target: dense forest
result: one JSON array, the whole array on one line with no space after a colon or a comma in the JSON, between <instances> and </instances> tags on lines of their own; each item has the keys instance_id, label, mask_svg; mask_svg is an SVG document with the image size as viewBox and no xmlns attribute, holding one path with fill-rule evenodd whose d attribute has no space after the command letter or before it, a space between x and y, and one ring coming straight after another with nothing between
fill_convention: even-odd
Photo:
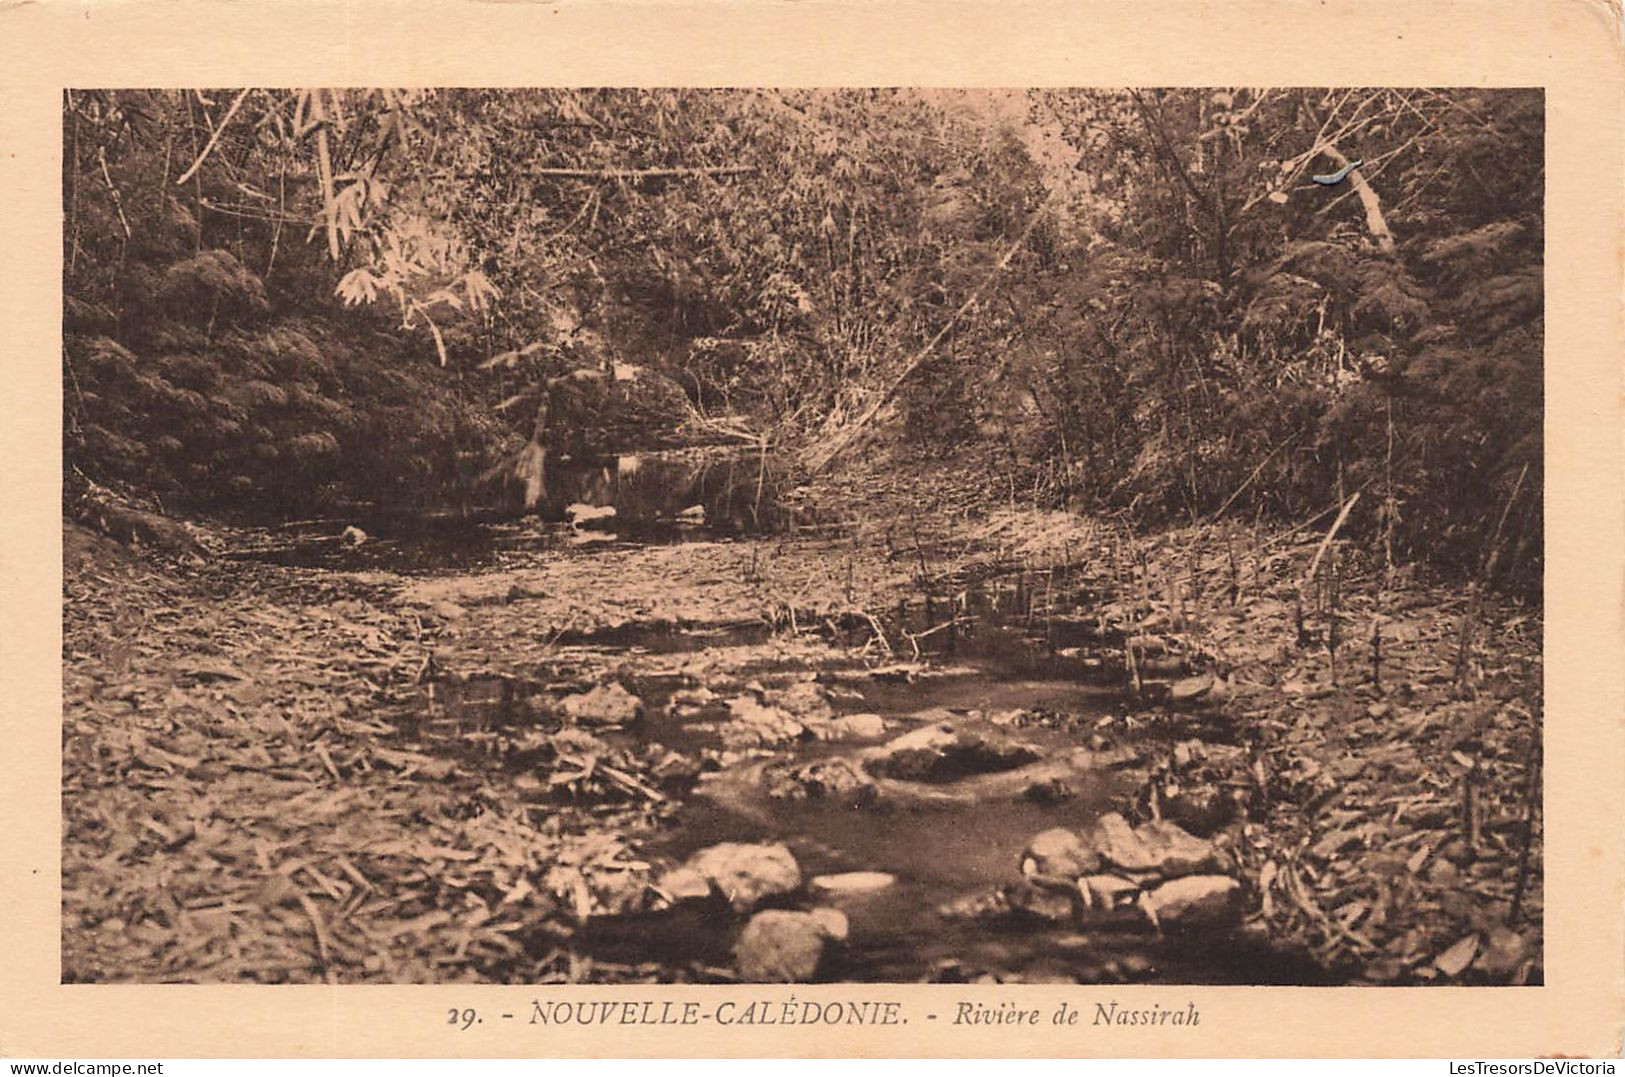
<instances>
[{"instance_id":1,"label":"dense forest","mask_svg":"<svg viewBox=\"0 0 1625 1077\"><path fill-rule=\"evenodd\" d=\"M746 982L1532 984L1543 980L1542 751L1544 97L1539 90L1249 88L1066 90L293 89L72 90L63 97L63 980L73 982Z\"/></svg>"},{"instance_id":2,"label":"dense forest","mask_svg":"<svg viewBox=\"0 0 1625 1077\"><path fill-rule=\"evenodd\" d=\"M1538 93L1411 90L947 91L252 91L70 93L64 110L65 452L71 477L129 487L178 507L309 512L347 500L467 506L517 496L545 453L764 438L786 464L826 466L863 436L918 459L981 449L989 487L1031 504L1122 511L1143 524L1229 515L1296 520L1365 491L1347 526L1402 563L1425 560L1475 572L1495 546L1498 578L1537 589L1541 569L1542 101ZM1362 165L1337 187L1312 181L1359 159Z\"/></svg>"}]
</instances>

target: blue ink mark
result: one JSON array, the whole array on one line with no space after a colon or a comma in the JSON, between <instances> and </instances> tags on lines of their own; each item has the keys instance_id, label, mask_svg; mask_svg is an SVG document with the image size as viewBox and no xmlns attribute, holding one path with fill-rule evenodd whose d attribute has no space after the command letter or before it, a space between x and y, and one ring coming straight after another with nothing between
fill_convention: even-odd
<instances>
[{"instance_id":1,"label":"blue ink mark","mask_svg":"<svg viewBox=\"0 0 1625 1077\"><path fill-rule=\"evenodd\" d=\"M1362 160L1354 160L1333 173L1329 174L1316 174L1311 177L1316 184L1327 186L1334 186L1343 182L1354 169L1362 164Z\"/></svg>"}]
</instances>

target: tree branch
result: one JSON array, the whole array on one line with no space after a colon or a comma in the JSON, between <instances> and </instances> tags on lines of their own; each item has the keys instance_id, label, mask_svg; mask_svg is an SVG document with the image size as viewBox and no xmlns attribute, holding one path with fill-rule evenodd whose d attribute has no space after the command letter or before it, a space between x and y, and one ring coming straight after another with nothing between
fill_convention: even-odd
<instances>
[{"instance_id":1,"label":"tree branch","mask_svg":"<svg viewBox=\"0 0 1625 1077\"><path fill-rule=\"evenodd\" d=\"M1396 243L1381 209L1380 199L1357 167L1348 173L1348 180L1364 206L1367 227L1382 252L1391 255L1395 253ZM1341 167L1347 167L1350 163L1348 158L1334 146L1328 144L1321 147L1322 152Z\"/></svg>"},{"instance_id":2,"label":"tree branch","mask_svg":"<svg viewBox=\"0 0 1625 1077\"><path fill-rule=\"evenodd\" d=\"M210 138L193 164L175 181L177 185L184 185L201 166L217 144L223 133L252 89L243 89L229 107L220 124L214 127Z\"/></svg>"}]
</instances>

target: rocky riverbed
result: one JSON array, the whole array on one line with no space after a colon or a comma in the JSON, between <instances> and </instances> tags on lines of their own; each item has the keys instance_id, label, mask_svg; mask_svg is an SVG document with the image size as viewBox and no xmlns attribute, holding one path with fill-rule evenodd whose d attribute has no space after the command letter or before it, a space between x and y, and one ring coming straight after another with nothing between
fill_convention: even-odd
<instances>
[{"instance_id":1,"label":"rocky riverbed","mask_svg":"<svg viewBox=\"0 0 1625 1077\"><path fill-rule=\"evenodd\" d=\"M1064 514L993 517L929 548L849 535L743 538L691 527L658 544L579 541L582 526L509 530L477 562L450 568L365 557L324 536L307 564L256 533L202 532L218 556L192 566L159 562L74 526L66 530L64 964L66 978L200 981L699 981L758 980L1290 982L1526 981L1538 976L1538 848L1528 807L1530 622L1496 608L1463 677L1439 659L1455 640L1432 595L1416 584L1388 602L1364 668L1311 638L1357 611L1292 608L1284 582L1311 551L1298 543L1223 552L1188 535L1134 546Z\"/></svg>"}]
</instances>

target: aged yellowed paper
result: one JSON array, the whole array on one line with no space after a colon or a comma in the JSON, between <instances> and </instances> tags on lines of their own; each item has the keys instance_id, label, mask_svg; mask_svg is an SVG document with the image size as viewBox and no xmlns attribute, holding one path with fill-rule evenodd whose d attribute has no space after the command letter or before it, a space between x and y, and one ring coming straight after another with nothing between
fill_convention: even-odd
<instances>
[{"instance_id":1,"label":"aged yellowed paper","mask_svg":"<svg viewBox=\"0 0 1625 1077\"><path fill-rule=\"evenodd\" d=\"M17 4L0 9L5 327L4 646L1 646L10 823L0 846L8 960L0 977L0 1055L65 1056L1618 1056L1625 1024L1625 839L1618 824L1625 794L1625 679L1622 679L1621 288L1625 286L1625 71L1619 10L1590 3ZM1165 746L1182 775L1150 768L1122 806L1139 825L1098 826L1102 807L1080 792L1129 740L1123 706L1089 703L1090 728L1055 728L1074 695L1005 697L1043 678L1024 667L980 667L968 690L925 707L926 680L971 658L976 634L1003 639L1018 610L1029 643L1037 622L1046 660L1075 659L1073 677L1098 656L1055 634L1056 573L1073 573L1074 544L1114 581L1139 579L1125 629L1093 610L1078 639L1115 641L1115 692L1131 690L1174 716L1228 696L1244 678L1230 676L1224 658L1183 647L1191 579L1229 572L1230 605L1239 605L1245 557L1273 564L1262 550L1238 554L1229 532L1210 531L1205 553L1149 551L1098 527L1056 532L1000 564L1009 594L979 580L899 598L896 615L853 598L867 585L841 538L814 563L830 581L817 646L843 650L816 677L773 681L767 673L732 671L701 695L682 654L717 656L731 646L810 647L802 576L774 581L790 525L759 542L765 489L793 523L798 490L770 488L768 438L737 418L771 411L769 402L721 408L699 390L692 413L711 421L711 432L759 447L739 484L744 501L711 498L706 481L685 475L682 503L662 504L658 539L633 534L630 505L590 485L643 489L667 484L656 453L612 452L564 496L552 522L572 549L590 546L617 510L632 548L615 547L576 577L562 574L546 556L498 586L476 569L456 574L454 589L411 575L390 576L404 600L399 618L441 633L442 647L412 650L410 671L394 637L370 635L361 598L298 598L264 610L243 596L237 613L261 617L259 646L272 647L264 617L321 608L306 619L341 638L377 695L332 707L332 736L299 736L300 753L266 758L251 779L235 757L212 769L161 726L167 707L226 726L261 704L254 675L272 661L250 649L237 653L210 644L165 671L178 694L127 698L117 680L86 674L138 664L143 634L162 635L162 609L111 617L100 636L93 579L65 644L63 534L77 559L85 544L144 535L147 547L163 543L144 515L66 530L65 487L78 498L82 475L64 474L65 461L119 456L127 442L105 437L144 391L186 407L189 393L225 422L213 450L180 429L151 431L152 460L118 474L139 486L143 472L185 465L191 479L258 493L332 456L324 435L258 427L249 416L289 414L319 388L332 393L325 415L365 409L367 396L268 362L242 400L194 370L183 354L211 354L236 326L230 302L267 308L265 282L281 267L325 265L370 222L367 185L379 178L358 146L384 152L392 135L345 112L368 101L390 124L422 100L447 100L475 115L476 94L449 88L499 88L481 114L502 137L517 139L533 116L589 135L531 174L581 192L571 211L532 220L496 213L470 232L490 240L509 227L571 247L569 289L630 297L620 308L584 314L592 304L549 300L528 312L569 323L567 335L584 349L614 320L643 316L639 302L705 323L688 331L694 366L732 360L727 347L779 347L771 370L799 369L784 339L803 339L830 309L828 334L847 333L852 364L830 392L827 431L800 459L812 477L853 456L922 382L952 381L935 362L980 339L994 369L1051 361L1022 334L1037 335L1038 311L1071 310L1053 280L1075 279L1066 258L1132 248L1145 258L1087 280L1093 292L1072 299L1144 310L1155 288L1161 317L1207 309L1214 297L1264 289L1248 273L1278 283L1282 308L1295 311L1269 331L1293 342L1269 354L1281 363L1283 394L1311 382L1330 394L1385 384L1404 348L1466 369L1483 357L1544 347L1543 464L1508 469L1484 496L1478 523L1498 522L1465 561L1479 565L1449 609L1452 632L1438 653L1457 656L1405 687L1383 684L1407 642L1392 618L1353 620L1340 607L1344 544L1334 541L1360 501L1394 505L1392 410L1386 415L1389 476L1339 459L1325 465L1330 511L1307 517L1297 609L1273 598L1248 608L1278 630L1296 618L1296 646L1325 669L1323 681L1281 678L1280 690L1305 704L1360 686L1340 718L1385 744L1426 737L1440 746L1434 771L1364 816L1348 809L1346 785L1362 778L1272 756L1267 776L1219 807L1286 786L1311 816L1348 812L1348 826L1322 826L1308 849L1247 852L1246 818L1225 816L1222 827L1192 805L1192 773L1228 798L1217 760L1234 763L1227 778L1249 773L1246 740L1204 731ZM617 870L636 881L636 904L609 912L601 878L583 866L595 853L543 825L484 831L475 845L411 853L430 866L386 896L373 894L376 869L407 837L372 833L361 868L331 843L318 858L294 855L214 802L191 817L151 810L169 781L200 774L214 792L290 777L285 802L267 801L261 816L321 816L325 834L362 810L370 791L333 799L331 789L383 770L434 782L471 771L470 748L501 736L457 726L459 752L450 764L423 746L477 705L559 714L574 729L632 726L657 695L665 714L684 707L723 728L722 748L655 738L656 753L702 758L723 774L789 775L772 800L819 796L847 776L859 792L855 809L887 812L831 824L814 813L788 817L765 796L702 818L714 841L667 847L651 839L656 868L619 849ZM687 206L668 188L700 177L708 193L690 197L696 220L759 167L720 155L717 148L784 138L784 156L837 157L841 137L907 147L922 162L963 156L913 188L804 167L815 185L876 182L864 218L834 198L825 220L790 220L811 203L762 199L751 226L761 232L689 234L648 207ZM734 635L671 641L671 633L615 634L624 624L549 623L550 645L610 648L619 677L570 685L559 703L562 666L530 681L507 674L486 679L459 644L490 611L547 609L563 591L574 607L630 587L635 577L672 580L665 620ZM197 247L164 262L210 283L212 300L185 297L185 272L153 279L153 307L186 308L189 326L163 339L135 338L81 301L95 290L84 282L94 265L122 275L149 233L131 180L145 123L173 122L160 177L176 195ZM703 300L676 288L648 301L646 280L610 283L618 249L585 240L628 203L646 212L628 246L658 234L691 243L689 271L720 249L746 263L786 235L806 235L808 248L782 252L784 263L823 266L802 290L793 274L763 271L745 315L708 322ZM498 318L487 317L487 340L451 331L452 311L483 307L498 255L449 275L442 294L412 291L378 265L354 263L354 272L323 285L354 307L397 296L403 332L412 331L428 368L453 366L482 347L469 376L526 362L541 345L495 347ZM508 464L512 494L532 509L571 478L566 461L587 455L581 445L546 442L543 426L562 430L576 384L638 382L644 356L611 348L553 378L537 402L486 387L494 415L520 403L535 411L533 453ZM546 789L595 790L659 816L676 795L610 733L514 744L542 755ZM1429 293L1373 287L1329 330L1335 298L1291 308L1294 291L1321 272L1331 295L1448 211L1433 183L1491 209L1408 253ZM1373 825L1437 812L1441 838L1386 851L1394 877L1426 879L1423 891L1362 877L1357 898L1317 906L1311 888L1318 870L1335 876L1336 856L1375 841ZM924 255L874 223L915 197L932 242L952 251L934 284L890 308L877 301L857 334L864 276L857 268L893 266ZM1267 961L1227 937L1179 934L1211 908L1307 925L1341 972ZM946 423L954 408L979 408L964 437L1036 427L1050 398L987 375L950 404L914 403L916 426ZM506 944L491 930L547 896L598 933L594 949L529 952L507 964L479 964ZM1383 961L1365 935L1404 915L1399 893L1440 894L1467 926L1453 947L1429 941L1424 959L1401 936ZM1192 529L1221 515L1299 446L1261 449L1212 492L1176 469L1167 489ZM1524 650L1481 643L1478 586L1531 551L1536 583L1530 616L1483 618L1495 632L1538 626ZM1477 273L1495 282L1483 304L1453 307L1451 332L1472 343L1453 351L1407 334L1421 309ZM425 702L409 743L340 752L382 698ZM360 587L401 566L361 561L383 547L373 518L320 538ZM225 896L189 891L179 866L162 854L183 849L194 869L208 844L256 883ZM142 747L64 733L64 698L154 731ZM1186 280L1177 273L1187 250L1143 240L1155 196L1189 221L1188 238L1213 265ZM745 582L791 595L765 642L726 618ZM251 173L242 163L261 145L293 147L309 218L290 215L285 175ZM919 522L870 525L865 542L929 576ZM441 157L434 175L390 175L424 202L489 178ZM1532 718L1517 691L1530 685L1474 666L1473 655L1539 651ZM138 834L87 854L84 804L119 805ZM458 880L492 842L535 842L509 858L528 866L495 885ZM1441 156L1433 178L1413 159L1414 186L1384 187L1380 169L1449 133L1457 156ZM952 945L907 933L914 922L985 913L974 901L989 897L1010 924L954 928ZM967 878L998 863L1014 882L951 894L931 872L932 860L962 865ZM903 956L861 942L875 900L886 904L885 925L906 939ZM1298 246L1225 217L1296 212ZM1062 488L1072 457L1046 456L1046 491L1057 514L1082 500ZM1482 770L1529 776L1489 809L1474 802ZM154 107L93 151L83 132L127 121L138 91L152 91ZM1029 185L986 186L1003 136ZM829 770L785 769L765 728L794 721L795 762ZM1252 171L1247 190L1225 203L1213 178L1242 160ZM466 932L462 944L430 952L437 964L410 950L415 934ZM259 435L274 448L215 477L211 467ZM1398 722L1426 697L1461 729ZM96 775L95 743L112 744L139 764ZM127 381L111 376L87 387L78 371L86 360L116 367L129 358ZM275 946L208 923L278 924ZM1533 722L1534 735L1503 741L1491 726L1509 714ZM1458 150L1482 132L1487 144L1521 148L1507 161ZM686 542L717 539L718 558L684 568ZM411 816L400 834L451 833L456 825ZM1474 451L1487 469L1517 447L1485 439ZM692 281L662 252L634 268ZM863 368L905 323L893 366ZM1257 299L1231 339L1240 340L1274 308ZM1118 460L1129 478L1160 466L1153 452ZM232 552L259 566L289 551L262 545ZM784 132L817 112L821 134L801 143ZM494 801L470 792L453 824L478 816ZM1139 231L1102 209L1139 200ZM270 335L240 337L242 362L269 348ZM1448 491L1430 490L1405 510L1424 516ZM395 221L397 269L415 235ZM954 807L955 790L982 790L975 810ZM940 123L932 140L909 141L911 124ZM309 952L309 969L279 966L283 954ZM1355 413L1351 423L1379 431L1381 412ZM1544 514L1519 501L1526 489L1542 489ZM132 895L85 895L128 879ZM1077 399L1104 410L1101 382ZM1493 922L1475 904L1493 882ZM525 205L526 196L492 195L482 204ZM648 128L618 129L606 116L630 116ZM237 253L252 249L265 263L242 270ZM1339 204L1347 220L1336 228L1318 223ZM1273 251L1247 269L1247 243ZM1216 390L1198 363L1193 393ZM1531 383L1483 399L1536 395ZM719 942L706 934L720 918L730 934ZM1057 329L1055 339L1084 340L1084 330ZM845 737L866 746L831 755ZM683 572L702 582L680 595ZM1110 933L1132 920L1126 944ZM750 727L748 745L726 730Z\"/></svg>"}]
</instances>

